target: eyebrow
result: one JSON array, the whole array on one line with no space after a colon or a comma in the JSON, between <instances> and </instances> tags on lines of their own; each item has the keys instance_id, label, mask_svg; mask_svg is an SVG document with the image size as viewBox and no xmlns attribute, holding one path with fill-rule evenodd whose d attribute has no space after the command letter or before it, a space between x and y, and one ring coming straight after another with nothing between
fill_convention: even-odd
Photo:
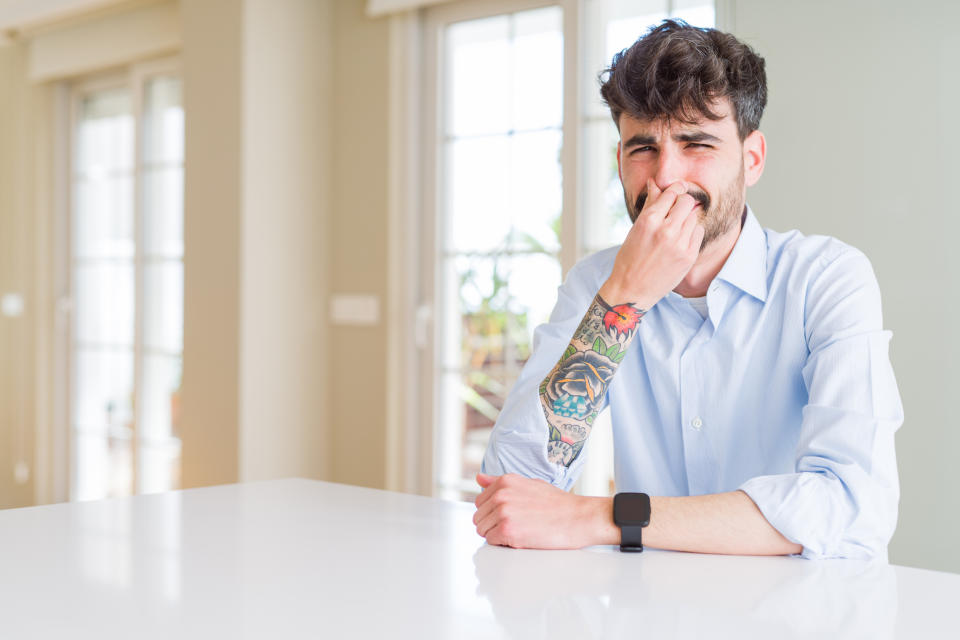
<instances>
[{"instance_id":1,"label":"eyebrow","mask_svg":"<svg viewBox=\"0 0 960 640\"><path fill-rule=\"evenodd\" d=\"M707 142L720 143L722 139L700 130L680 133L673 136L674 140L680 142ZM623 145L624 148L630 148L636 146L641 146L655 144L658 140L655 136L647 134L636 134L627 140Z\"/></svg>"}]
</instances>

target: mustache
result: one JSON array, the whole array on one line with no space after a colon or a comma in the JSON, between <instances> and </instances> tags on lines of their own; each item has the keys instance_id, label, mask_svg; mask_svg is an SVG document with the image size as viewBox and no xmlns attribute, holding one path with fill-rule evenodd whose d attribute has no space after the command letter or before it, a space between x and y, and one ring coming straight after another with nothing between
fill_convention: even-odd
<instances>
[{"instance_id":1,"label":"mustache","mask_svg":"<svg viewBox=\"0 0 960 640\"><path fill-rule=\"evenodd\" d=\"M702 207L704 212L709 211L711 200L708 194L701 190L691 190L686 192L693 197ZM648 195L647 191L643 191L637 197L634 208L630 213L631 222L635 222L640 213L645 205Z\"/></svg>"}]
</instances>

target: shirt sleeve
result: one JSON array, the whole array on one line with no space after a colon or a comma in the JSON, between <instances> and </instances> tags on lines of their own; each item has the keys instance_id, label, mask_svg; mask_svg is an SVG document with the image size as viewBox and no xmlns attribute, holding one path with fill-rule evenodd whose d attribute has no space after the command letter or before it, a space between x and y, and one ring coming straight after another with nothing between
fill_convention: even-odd
<instances>
[{"instance_id":1,"label":"shirt sleeve","mask_svg":"<svg viewBox=\"0 0 960 640\"><path fill-rule=\"evenodd\" d=\"M482 472L494 475L512 473L545 480L568 491L578 477L589 448L589 438L580 454L569 467L548 461L547 452L549 429L539 397L539 385L557 363L569 343L600 286L600 271L589 258L574 266L558 290L558 298L548 322L537 327L534 333L532 353L509 394L494 426L482 464Z\"/></svg>"},{"instance_id":2,"label":"shirt sleeve","mask_svg":"<svg viewBox=\"0 0 960 640\"><path fill-rule=\"evenodd\" d=\"M802 545L804 558L843 557L886 558L887 545L896 527L899 491L893 436L903 421L902 405L888 353L891 332L882 330L880 291L871 266L865 255L849 247L825 267L808 285L804 311L805 331L809 354L801 373L808 393L808 404L804 407L796 456L795 473L756 477L739 487L749 495L772 525L791 541Z\"/></svg>"}]
</instances>

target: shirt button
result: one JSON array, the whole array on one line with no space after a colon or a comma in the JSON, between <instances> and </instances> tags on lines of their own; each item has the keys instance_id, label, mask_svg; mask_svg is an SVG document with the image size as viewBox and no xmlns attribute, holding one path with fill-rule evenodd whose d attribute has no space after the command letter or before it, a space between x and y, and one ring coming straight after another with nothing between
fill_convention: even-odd
<instances>
[{"instance_id":1,"label":"shirt button","mask_svg":"<svg viewBox=\"0 0 960 640\"><path fill-rule=\"evenodd\" d=\"M691 421L691 425L695 430L700 430L703 424L703 423L700 417L696 417Z\"/></svg>"}]
</instances>

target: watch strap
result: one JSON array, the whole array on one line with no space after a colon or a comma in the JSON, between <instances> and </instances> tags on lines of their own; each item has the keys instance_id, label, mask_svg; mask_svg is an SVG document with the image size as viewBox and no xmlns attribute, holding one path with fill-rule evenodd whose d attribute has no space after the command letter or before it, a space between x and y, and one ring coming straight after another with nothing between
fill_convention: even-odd
<instances>
[{"instance_id":1,"label":"watch strap","mask_svg":"<svg viewBox=\"0 0 960 640\"><path fill-rule=\"evenodd\" d=\"M643 552L642 535L643 527L638 525L624 525L620 527L621 531L621 537L620 550L623 552Z\"/></svg>"}]
</instances>

